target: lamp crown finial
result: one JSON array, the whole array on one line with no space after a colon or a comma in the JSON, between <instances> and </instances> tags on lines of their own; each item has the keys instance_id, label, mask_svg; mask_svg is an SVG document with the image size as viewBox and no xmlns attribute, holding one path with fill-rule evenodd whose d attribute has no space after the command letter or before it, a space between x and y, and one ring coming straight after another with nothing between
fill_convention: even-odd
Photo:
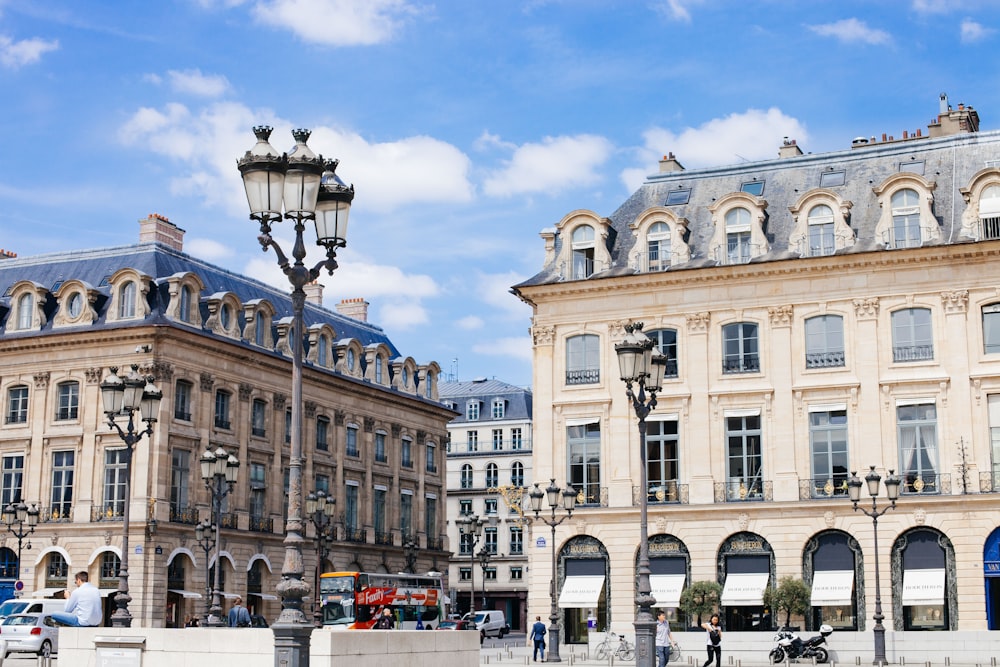
<instances>
[{"instance_id":1,"label":"lamp crown finial","mask_svg":"<svg viewBox=\"0 0 1000 667\"><path fill-rule=\"evenodd\" d=\"M261 125L259 126L254 126L253 129L256 138L260 141L268 141L273 129L271 126L265 125Z\"/></svg>"},{"instance_id":2,"label":"lamp crown finial","mask_svg":"<svg viewBox=\"0 0 1000 667\"><path fill-rule=\"evenodd\" d=\"M307 129L300 128L292 130L292 135L297 143L306 143L311 135L311 131Z\"/></svg>"}]
</instances>

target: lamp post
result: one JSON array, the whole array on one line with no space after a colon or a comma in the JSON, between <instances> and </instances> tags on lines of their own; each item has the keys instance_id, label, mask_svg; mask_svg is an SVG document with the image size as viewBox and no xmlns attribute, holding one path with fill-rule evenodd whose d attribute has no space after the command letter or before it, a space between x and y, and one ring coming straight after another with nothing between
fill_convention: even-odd
<instances>
[{"instance_id":1,"label":"lamp post","mask_svg":"<svg viewBox=\"0 0 1000 667\"><path fill-rule=\"evenodd\" d=\"M275 637L275 665L308 666L311 626L305 617L303 605L310 586L303 580L304 570L302 551L302 383L304 286L314 281L324 267L331 275L337 267L336 250L345 246L348 217L354 194L353 186L348 187L334 174L338 161L324 161L313 153L306 143L310 134L308 130L296 130L292 133L296 143L288 154L279 154L268 142L272 127L258 126L253 129L258 142L238 162L247 195L251 219L259 222L259 242L264 251L273 247L279 265L289 280L292 290L292 412L289 465L289 499L284 541L285 553L282 569L282 580L276 587L282 601L282 611L272 627ZM309 269L303 263L306 253L303 236L307 220L314 220L318 244L326 247L326 259ZM284 219L294 220L295 239L292 251L293 264L271 235L271 225Z\"/></svg>"},{"instance_id":2,"label":"lamp post","mask_svg":"<svg viewBox=\"0 0 1000 667\"><path fill-rule=\"evenodd\" d=\"M667 364L666 356L654 349L654 342L642 332L643 323L636 322L625 326L626 338L615 346L620 368L620 377L626 386L626 395L631 402L639 423L640 467L640 543L637 570L638 579L635 600L637 610L634 624L636 636L636 667L653 667L655 660L654 640L656 623L651 611L655 600L651 593L648 545L648 481L646 439L647 428L646 418L656 406L656 393L660 391ZM633 384L638 384L638 395L633 390Z\"/></svg>"},{"instance_id":3,"label":"lamp post","mask_svg":"<svg viewBox=\"0 0 1000 667\"><path fill-rule=\"evenodd\" d=\"M478 554L479 561L482 573L482 609L486 609L487 605L486 594L486 572L490 561L491 555L488 548L484 545Z\"/></svg>"},{"instance_id":4,"label":"lamp post","mask_svg":"<svg viewBox=\"0 0 1000 667\"><path fill-rule=\"evenodd\" d=\"M213 452L207 449L200 459L202 478L210 494L212 513L212 523L214 523L214 544L216 559L212 596L212 602L206 622L208 626L223 626L220 581L221 560L220 541L220 531L222 520L222 504L225 497L233 491L237 479L240 463L236 456L228 452L221 446Z\"/></svg>"},{"instance_id":5,"label":"lamp post","mask_svg":"<svg viewBox=\"0 0 1000 667\"><path fill-rule=\"evenodd\" d=\"M408 573L415 573L415 569L417 560L417 555L419 548L418 543L411 538L407 538L403 544L405 564L405 571Z\"/></svg>"},{"instance_id":6,"label":"lamp post","mask_svg":"<svg viewBox=\"0 0 1000 667\"><path fill-rule=\"evenodd\" d=\"M2 517L7 526L7 530L17 538L17 566L15 578L20 580L20 569L22 553L22 545L23 539L34 532L39 520L39 507L34 503L29 506L22 502L15 504L9 504L2 510ZM16 522L17 530L13 529ZM27 521L27 529L24 528Z\"/></svg>"},{"instance_id":7,"label":"lamp post","mask_svg":"<svg viewBox=\"0 0 1000 667\"><path fill-rule=\"evenodd\" d=\"M548 630L549 640L549 648L547 662L562 662L559 653L559 615L556 590L557 574L556 545L556 527L572 515L575 506L577 495L575 490L569 485L563 490L556 485L553 477L549 485L544 492L539 488L538 482L534 483L534 487L530 494L531 506L536 519L540 519L551 528L552 555L550 589L550 625ZM542 510L542 500L547 497L552 517L539 516ZM560 505L560 495L562 499L562 507L566 512L557 519L557 510Z\"/></svg>"},{"instance_id":8,"label":"lamp post","mask_svg":"<svg viewBox=\"0 0 1000 667\"><path fill-rule=\"evenodd\" d=\"M103 406L110 428L114 429L125 444L125 477L123 505L123 532L121 561L119 571L119 587L114 599L116 608L111 617L112 627L131 627L132 618L127 606L131 600L128 584L129 531L132 464L134 448L144 434L151 437L163 393L154 385L152 376L144 378L138 374L138 365L134 364L124 380L117 375L117 367L110 367L110 374L100 384ZM136 413L147 424L144 430L136 431ZM115 420L119 416L129 419L125 430Z\"/></svg>"},{"instance_id":9,"label":"lamp post","mask_svg":"<svg viewBox=\"0 0 1000 667\"><path fill-rule=\"evenodd\" d=\"M315 593L315 600L313 612L313 625L318 628L323 626L322 611L322 599L320 593L320 576L325 558L328 552L328 545L334 540L333 531L334 527L333 520L336 504L336 498L327 495L323 490L317 490L308 494L305 503L306 515L315 528L315 538L317 553L317 558L314 581Z\"/></svg>"},{"instance_id":10,"label":"lamp post","mask_svg":"<svg viewBox=\"0 0 1000 667\"><path fill-rule=\"evenodd\" d=\"M875 610L873 618L875 625L873 629L874 639L874 665L886 665L885 629L882 623L884 618L881 605L878 536L878 519L890 509L894 509L899 495L900 479L891 469L885 481L886 496L890 504L879 509L877 500L880 490L881 477L875 470L875 466L870 466L870 470L864 479L872 502L871 511L860 506L862 482L854 471L848 482L849 496L855 511L860 510L872 519L874 539L875 583Z\"/></svg>"},{"instance_id":11,"label":"lamp post","mask_svg":"<svg viewBox=\"0 0 1000 667\"><path fill-rule=\"evenodd\" d=\"M463 519L457 519L455 524L458 524L459 530L469 550L470 560L470 608L469 610L470 618L474 616L475 610L475 589L474 585L475 547L481 538L485 521L476 515L472 514Z\"/></svg>"},{"instance_id":12,"label":"lamp post","mask_svg":"<svg viewBox=\"0 0 1000 667\"><path fill-rule=\"evenodd\" d=\"M210 579L209 555L215 544L215 526L210 520L206 519L198 523L195 529L196 540L198 544L203 551L205 556L205 588L206 592L205 601L205 609L201 624L207 626L211 615L212 597L212 585Z\"/></svg>"}]
</instances>

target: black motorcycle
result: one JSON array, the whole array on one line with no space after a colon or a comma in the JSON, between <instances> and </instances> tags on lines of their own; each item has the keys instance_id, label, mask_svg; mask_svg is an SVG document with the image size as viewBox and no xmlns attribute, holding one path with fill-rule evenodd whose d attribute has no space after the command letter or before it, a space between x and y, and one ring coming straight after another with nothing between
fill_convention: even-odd
<instances>
[{"instance_id":1,"label":"black motorcycle","mask_svg":"<svg viewBox=\"0 0 1000 667\"><path fill-rule=\"evenodd\" d=\"M816 663L826 663L829 659L829 653L823 645L826 644L827 638L833 631L831 626L825 624L820 627L820 634L804 641L794 633L786 628L779 629L774 638L778 645L769 652L769 659L772 664L782 663L787 660L810 659L815 659Z\"/></svg>"}]
</instances>

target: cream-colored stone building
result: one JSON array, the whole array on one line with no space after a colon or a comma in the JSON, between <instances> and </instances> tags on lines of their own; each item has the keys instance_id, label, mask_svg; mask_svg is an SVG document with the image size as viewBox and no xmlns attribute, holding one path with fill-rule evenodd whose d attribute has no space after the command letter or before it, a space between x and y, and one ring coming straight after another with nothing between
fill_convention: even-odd
<instances>
[{"instance_id":1,"label":"cream-colored stone building","mask_svg":"<svg viewBox=\"0 0 1000 667\"><path fill-rule=\"evenodd\" d=\"M42 517L21 558L24 593L53 594L72 585L73 572L86 569L106 594L116 588L122 543L124 498L123 440L107 426L98 386L112 366L153 376L165 395L152 434L137 443L133 465L129 534L130 612L139 626L176 626L205 611L206 574L217 559L213 548L207 555L195 540L195 524L212 513L198 463L204 450L222 447L239 458L238 480L222 511L221 588L228 598L240 593L254 612L272 621L281 607L274 590L281 578L290 446L291 306L288 294L183 253L183 232L160 215L142 220L139 245L0 260L0 395L4 404L0 433L0 501L38 503ZM322 490L336 499L335 536L324 569L394 572L439 570L447 565L445 510L444 449L451 412L437 401L438 364L419 365L398 352L382 329L368 321L363 299L343 301L337 313L320 307L321 288L313 285L305 309L303 492ZM9 591L16 572L16 540L4 530L0 555ZM313 585L317 553L313 527L306 521L305 579Z\"/></svg>"},{"instance_id":2,"label":"cream-colored stone building","mask_svg":"<svg viewBox=\"0 0 1000 667\"><path fill-rule=\"evenodd\" d=\"M568 641L584 641L586 615L595 611L598 626L629 632L633 614L641 496L648 497L651 568L658 605L674 608L683 587L705 579L723 585L722 619L729 630L769 630L777 620L762 604L763 590L785 576L801 578L812 588L813 609L798 621L810 630L825 622L839 629L871 630L874 610L876 559L872 519L852 509L845 484L852 471L894 471L902 477L901 499L877 524L882 604L890 630L1000 629L1000 150L1000 131L980 132L977 111L942 98L938 117L925 132L856 139L843 151L806 155L787 137L774 160L687 171L673 155L610 217L578 209L541 234L547 251L543 271L513 289L533 307L535 476L575 485L579 509L557 530L558 583ZM648 488L639 488L641 457L637 419L619 376L615 347L629 322L639 322L668 358L667 375L647 422ZM531 551L529 614L547 614L551 552Z\"/></svg>"}]
</instances>

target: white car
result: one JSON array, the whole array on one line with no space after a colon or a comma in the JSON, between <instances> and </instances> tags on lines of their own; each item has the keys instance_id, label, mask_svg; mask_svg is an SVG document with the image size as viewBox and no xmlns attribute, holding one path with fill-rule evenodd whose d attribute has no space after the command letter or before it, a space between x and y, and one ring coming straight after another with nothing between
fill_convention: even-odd
<instances>
[{"instance_id":1,"label":"white car","mask_svg":"<svg viewBox=\"0 0 1000 667\"><path fill-rule=\"evenodd\" d=\"M510 626L506 623L504 613L496 610L485 610L483 611L477 611L475 615L475 623L481 634L481 639L488 637L496 637L502 639L505 635L510 633Z\"/></svg>"},{"instance_id":2,"label":"white car","mask_svg":"<svg viewBox=\"0 0 1000 667\"><path fill-rule=\"evenodd\" d=\"M48 657L58 652L58 630L62 624L48 614L15 614L5 618L0 626L0 639L5 645L4 658L13 653L33 653L42 657Z\"/></svg>"}]
</instances>

